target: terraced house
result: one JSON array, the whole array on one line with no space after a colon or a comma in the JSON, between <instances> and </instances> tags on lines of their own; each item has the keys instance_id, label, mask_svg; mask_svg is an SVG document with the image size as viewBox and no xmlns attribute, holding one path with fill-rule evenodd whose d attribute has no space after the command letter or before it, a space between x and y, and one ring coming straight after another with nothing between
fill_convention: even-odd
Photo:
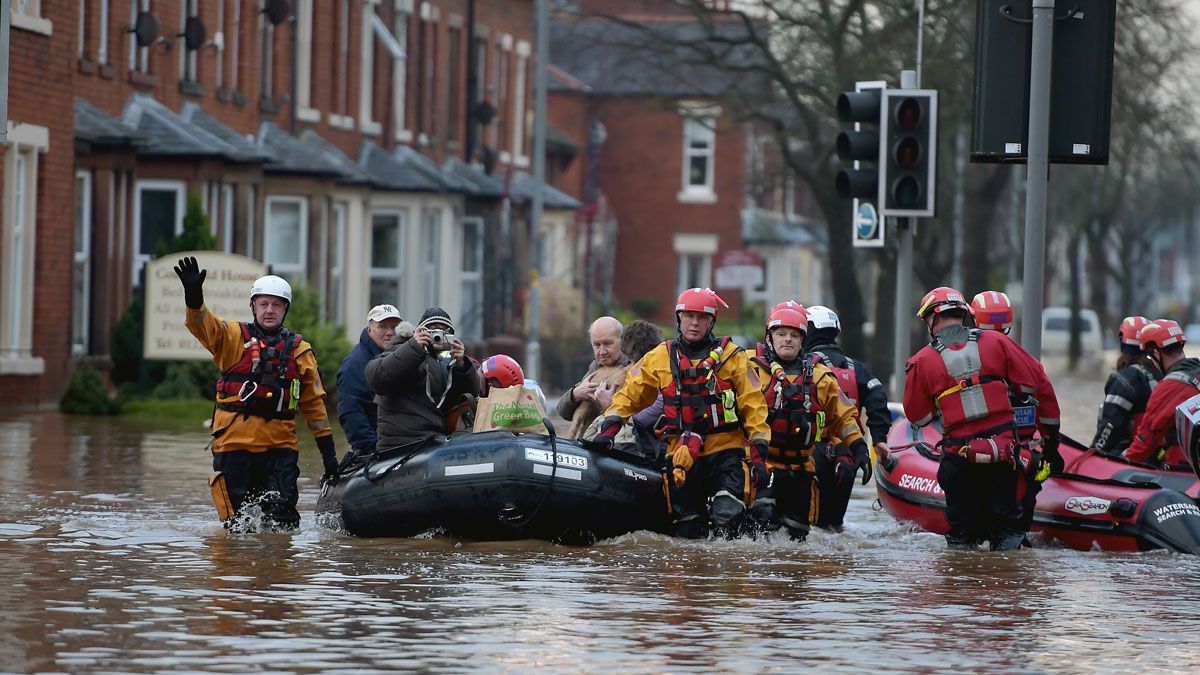
<instances>
[{"instance_id":1,"label":"terraced house","mask_svg":"<svg viewBox=\"0 0 1200 675\"><path fill-rule=\"evenodd\" d=\"M187 199L199 198L220 248L268 263L274 272L319 292L325 318L345 325L348 336L356 335L370 305L391 301L408 317L435 303L451 311L468 341L521 330L525 309L521 289L529 277L529 232L534 0L79 0L14 0L12 10L8 140L0 167L3 201L0 247L0 406L44 404L56 400L78 358L105 364L115 324L134 297L142 268L159 242L181 231ZM579 203L559 191L547 191L545 227L566 227Z\"/></svg>"}]
</instances>

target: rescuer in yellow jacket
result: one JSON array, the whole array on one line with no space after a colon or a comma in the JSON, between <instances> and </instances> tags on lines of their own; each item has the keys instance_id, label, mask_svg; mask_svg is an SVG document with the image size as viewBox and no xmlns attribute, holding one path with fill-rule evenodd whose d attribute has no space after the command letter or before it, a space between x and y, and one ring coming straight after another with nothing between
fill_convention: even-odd
<instances>
[{"instance_id":1,"label":"rescuer in yellow jacket","mask_svg":"<svg viewBox=\"0 0 1200 675\"><path fill-rule=\"evenodd\" d=\"M298 411L306 420L320 450L325 472L322 483L337 474L336 452L325 404L325 394L310 343L282 326L292 298L290 284L273 274L257 279L250 290L250 306L255 320L251 323L223 320L205 308L202 289L207 270L200 269L194 257L182 258L174 269L185 289L186 327L212 355L221 374L216 387L216 405L212 428L213 473L210 484L221 520L231 529L256 529L243 510L257 504L263 513L262 528L272 530L295 530L299 524L297 479L299 474L295 415Z\"/></svg>"},{"instance_id":2,"label":"rescuer in yellow jacket","mask_svg":"<svg viewBox=\"0 0 1200 675\"><path fill-rule=\"evenodd\" d=\"M768 317L761 353L751 360L765 397L771 434L767 461L772 477L771 484L757 492L749 510L753 525L767 534L785 528L793 539L804 540L816 518L819 503L813 456L815 444L832 436L851 449L851 456L839 457L838 471L850 471L850 479L861 466L864 485L871 477L869 452L858 422L856 407L843 397L833 372L817 359L802 357L801 350L807 328L807 315L803 307L795 303L776 305Z\"/></svg>"},{"instance_id":3,"label":"rescuer in yellow jacket","mask_svg":"<svg viewBox=\"0 0 1200 675\"><path fill-rule=\"evenodd\" d=\"M677 537L700 538L708 535L731 536L740 524L746 508L744 496L752 483L761 488L769 483L769 473L765 464L769 436L765 403L747 353L727 338L715 338L712 333L719 305L728 306L710 289L693 288L683 292L675 303L679 337L656 346L627 375L624 385L615 395L594 442L611 445L624 420L654 403L661 392L665 409L657 431L668 440L667 455L671 469L668 488Z\"/></svg>"}]
</instances>

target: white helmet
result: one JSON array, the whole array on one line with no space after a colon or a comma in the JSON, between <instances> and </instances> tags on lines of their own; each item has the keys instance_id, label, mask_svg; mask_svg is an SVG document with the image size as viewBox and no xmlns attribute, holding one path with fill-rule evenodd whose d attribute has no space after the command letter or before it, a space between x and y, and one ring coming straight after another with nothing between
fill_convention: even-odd
<instances>
[{"instance_id":1,"label":"white helmet","mask_svg":"<svg viewBox=\"0 0 1200 675\"><path fill-rule=\"evenodd\" d=\"M282 298L290 304L292 300L292 290L290 285L287 281L280 277L275 275L267 275L257 279L253 284L250 291L250 298L252 301L259 295L269 295Z\"/></svg>"},{"instance_id":2,"label":"white helmet","mask_svg":"<svg viewBox=\"0 0 1200 675\"><path fill-rule=\"evenodd\" d=\"M809 324L812 328L817 330L831 328L840 332L840 321L838 315L832 310L825 306L817 305L808 307L808 320Z\"/></svg>"}]
</instances>

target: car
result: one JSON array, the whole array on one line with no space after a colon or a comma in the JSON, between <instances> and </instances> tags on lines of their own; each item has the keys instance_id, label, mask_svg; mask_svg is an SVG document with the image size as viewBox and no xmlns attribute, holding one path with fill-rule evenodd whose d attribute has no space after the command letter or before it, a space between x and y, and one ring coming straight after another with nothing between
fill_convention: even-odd
<instances>
[{"instance_id":1,"label":"car","mask_svg":"<svg viewBox=\"0 0 1200 675\"><path fill-rule=\"evenodd\" d=\"M1042 355L1048 356L1064 357L1068 355L1070 339L1071 311L1069 307L1048 307L1043 310L1042 321ZM1090 309L1080 309L1079 313L1081 340L1081 359L1086 362L1099 363L1104 358L1102 333L1096 312Z\"/></svg>"}]
</instances>

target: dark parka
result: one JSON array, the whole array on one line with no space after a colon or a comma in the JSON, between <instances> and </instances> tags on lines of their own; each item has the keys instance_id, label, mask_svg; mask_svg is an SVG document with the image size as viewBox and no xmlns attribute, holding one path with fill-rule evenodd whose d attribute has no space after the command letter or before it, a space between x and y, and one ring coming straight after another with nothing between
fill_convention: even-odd
<instances>
[{"instance_id":1,"label":"dark parka","mask_svg":"<svg viewBox=\"0 0 1200 675\"><path fill-rule=\"evenodd\" d=\"M806 352L820 354L830 367L846 368L852 362L857 382L857 405L866 410L867 416L867 426L870 431L873 443L886 442L891 423L891 415L887 406L887 394L881 383L871 372L865 362L847 357L840 346L835 343L827 341L815 341L812 345L805 344Z\"/></svg>"},{"instance_id":2,"label":"dark parka","mask_svg":"<svg viewBox=\"0 0 1200 675\"><path fill-rule=\"evenodd\" d=\"M338 395L337 410L339 421L353 450L361 453L375 451L378 438L376 429L377 417L377 406L374 400L375 395L366 382L365 369L370 360L381 353L382 349L372 340L367 330L363 329L357 344L340 365L337 375L337 391Z\"/></svg>"},{"instance_id":3,"label":"dark parka","mask_svg":"<svg viewBox=\"0 0 1200 675\"><path fill-rule=\"evenodd\" d=\"M383 351L367 363L365 373L367 383L376 395L375 401L378 406L378 449L385 450L430 439L446 433L444 415L466 395L479 396L479 377L468 358L461 364L436 358L410 336L397 334Z\"/></svg>"},{"instance_id":4,"label":"dark parka","mask_svg":"<svg viewBox=\"0 0 1200 675\"><path fill-rule=\"evenodd\" d=\"M1105 385L1105 397L1100 410L1096 433L1091 445L1106 453L1119 454L1131 444L1137 423L1146 411L1146 405L1162 374L1157 368L1149 368L1139 363L1133 363L1110 375Z\"/></svg>"}]
</instances>

